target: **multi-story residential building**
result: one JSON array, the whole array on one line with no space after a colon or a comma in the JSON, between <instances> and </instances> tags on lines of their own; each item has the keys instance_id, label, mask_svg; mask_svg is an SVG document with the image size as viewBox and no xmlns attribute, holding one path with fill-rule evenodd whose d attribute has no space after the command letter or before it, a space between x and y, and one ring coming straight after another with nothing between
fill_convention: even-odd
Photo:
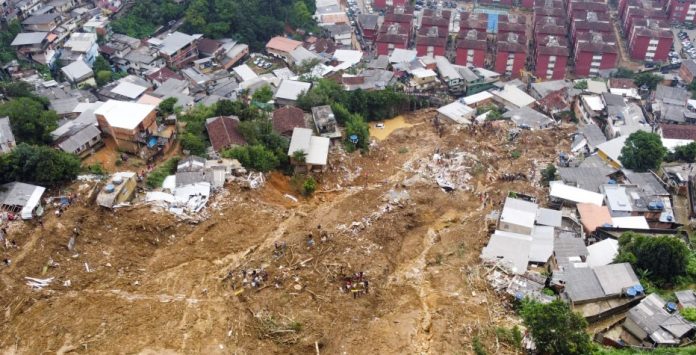
<instances>
[{"instance_id":1,"label":"multi-story residential building","mask_svg":"<svg viewBox=\"0 0 696 355\"><path fill-rule=\"evenodd\" d=\"M522 16L518 16L513 14L507 15L500 15L498 19L498 34L515 33L521 35L526 35L526 18Z\"/></svg>"},{"instance_id":2,"label":"multi-story residential building","mask_svg":"<svg viewBox=\"0 0 696 355\"><path fill-rule=\"evenodd\" d=\"M160 54L165 60L168 65L174 68L181 69L195 60L198 59L198 48L197 44L201 37L201 35L189 35L178 31L173 33L172 33L163 39L153 43L156 43Z\"/></svg>"},{"instance_id":3,"label":"multi-story residential building","mask_svg":"<svg viewBox=\"0 0 696 355\"><path fill-rule=\"evenodd\" d=\"M376 49L378 55L389 55L395 48L407 49L409 40L409 28L404 28L400 23L393 23L382 27L378 36L375 42Z\"/></svg>"},{"instance_id":4,"label":"multi-story residential building","mask_svg":"<svg viewBox=\"0 0 696 355\"><path fill-rule=\"evenodd\" d=\"M564 37L560 37L553 35L541 35L536 38L535 57L535 76L548 80L553 79L563 79L565 75L567 62L570 52L567 41Z\"/></svg>"},{"instance_id":5,"label":"multi-story residential building","mask_svg":"<svg viewBox=\"0 0 696 355\"><path fill-rule=\"evenodd\" d=\"M442 32L441 27L421 27L415 41L418 56L425 56L427 55L432 57L437 56L444 56L446 51L448 32Z\"/></svg>"},{"instance_id":6,"label":"multi-story residential building","mask_svg":"<svg viewBox=\"0 0 696 355\"><path fill-rule=\"evenodd\" d=\"M385 13L384 18L382 25L382 28L388 27L392 24L399 24L400 27L407 30L407 34L410 36L412 34L412 30L414 17L414 9L410 7L401 5L403 6L395 6L387 9Z\"/></svg>"},{"instance_id":7,"label":"multi-story residential building","mask_svg":"<svg viewBox=\"0 0 696 355\"><path fill-rule=\"evenodd\" d=\"M593 32L580 34L577 39L574 46L574 58L575 72L576 76L597 76L601 70L616 68L618 57L618 49L615 37L613 33L608 34L604 33Z\"/></svg>"},{"instance_id":8,"label":"multi-story residential building","mask_svg":"<svg viewBox=\"0 0 696 355\"><path fill-rule=\"evenodd\" d=\"M524 69L527 56L527 48L526 37L512 32L507 33L499 33L497 37L495 66L494 67L496 72L500 73L513 78L521 77L521 71Z\"/></svg>"},{"instance_id":9,"label":"multi-story residential building","mask_svg":"<svg viewBox=\"0 0 696 355\"><path fill-rule=\"evenodd\" d=\"M441 33L446 34L449 32L449 28L451 16L452 15L451 11L445 10L436 10L426 9L423 14L420 25L421 28L437 27Z\"/></svg>"},{"instance_id":10,"label":"multi-story residential building","mask_svg":"<svg viewBox=\"0 0 696 355\"><path fill-rule=\"evenodd\" d=\"M688 22L696 22L696 0L668 0L666 6L666 10L668 17L671 22L681 22L679 23Z\"/></svg>"},{"instance_id":11,"label":"multi-story residential building","mask_svg":"<svg viewBox=\"0 0 696 355\"><path fill-rule=\"evenodd\" d=\"M395 7L400 6L404 7L403 6L407 5L408 1L406 0L374 0L373 3L373 7L376 9L380 9L380 10L393 6Z\"/></svg>"},{"instance_id":12,"label":"multi-story residential building","mask_svg":"<svg viewBox=\"0 0 696 355\"><path fill-rule=\"evenodd\" d=\"M669 27L665 27L663 22L651 20L639 20L634 24L627 40L630 55L632 59L653 62L660 62L668 59L668 55L672 46L674 39L673 35Z\"/></svg>"},{"instance_id":13,"label":"multi-story residential building","mask_svg":"<svg viewBox=\"0 0 696 355\"><path fill-rule=\"evenodd\" d=\"M377 37L379 29L379 15L375 14L360 14L358 17L357 25L364 39L371 41L375 41Z\"/></svg>"},{"instance_id":14,"label":"multi-story residential building","mask_svg":"<svg viewBox=\"0 0 696 355\"><path fill-rule=\"evenodd\" d=\"M488 27L488 17L486 14L472 13L462 13L460 16L460 36L464 33L466 33L470 30L475 30L479 31L486 32Z\"/></svg>"},{"instance_id":15,"label":"multi-story residential building","mask_svg":"<svg viewBox=\"0 0 696 355\"><path fill-rule=\"evenodd\" d=\"M580 35L592 32L613 34L614 30L608 15L600 16L596 13L592 12L585 12L577 14L578 15L571 23L570 36L571 42L575 43L579 35Z\"/></svg>"},{"instance_id":16,"label":"multi-story residential building","mask_svg":"<svg viewBox=\"0 0 696 355\"><path fill-rule=\"evenodd\" d=\"M479 67L483 67L485 63L485 58L488 45L486 32L480 31L473 29L460 33L461 37L456 45L456 56L455 63L459 65Z\"/></svg>"}]
</instances>

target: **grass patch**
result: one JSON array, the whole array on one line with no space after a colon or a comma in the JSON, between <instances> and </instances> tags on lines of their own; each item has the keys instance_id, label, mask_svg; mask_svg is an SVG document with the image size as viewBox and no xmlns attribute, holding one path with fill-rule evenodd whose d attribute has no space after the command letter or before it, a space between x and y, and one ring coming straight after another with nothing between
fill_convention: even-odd
<instances>
[{"instance_id":1,"label":"grass patch","mask_svg":"<svg viewBox=\"0 0 696 355\"><path fill-rule=\"evenodd\" d=\"M178 156L171 158L159 166L155 169L148 175L146 183L148 187L153 188L161 187L164 180L167 176L172 174L175 172L179 158Z\"/></svg>"}]
</instances>

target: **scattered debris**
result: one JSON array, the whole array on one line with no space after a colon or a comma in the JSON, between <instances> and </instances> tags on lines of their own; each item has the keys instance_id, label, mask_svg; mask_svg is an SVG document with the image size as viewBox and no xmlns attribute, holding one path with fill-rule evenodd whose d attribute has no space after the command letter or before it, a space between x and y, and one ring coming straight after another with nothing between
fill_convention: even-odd
<instances>
[{"instance_id":1,"label":"scattered debris","mask_svg":"<svg viewBox=\"0 0 696 355\"><path fill-rule=\"evenodd\" d=\"M54 278L53 277L44 279L41 279L29 277L24 278L28 281L25 283L33 289L40 290L50 285Z\"/></svg>"}]
</instances>

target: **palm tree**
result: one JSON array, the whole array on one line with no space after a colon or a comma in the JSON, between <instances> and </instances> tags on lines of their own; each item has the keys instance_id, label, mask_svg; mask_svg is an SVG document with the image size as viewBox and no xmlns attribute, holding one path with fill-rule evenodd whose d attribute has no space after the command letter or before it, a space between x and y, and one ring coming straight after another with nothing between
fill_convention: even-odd
<instances>
[{"instance_id":1,"label":"palm tree","mask_svg":"<svg viewBox=\"0 0 696 355\"><path fill-rule=\"evenodd\" d=\"M301 150L297 150L292 153L292 160L298 163L303 164L306 162L307 153L303 150L299 149Z\"/></svg>"}]
</instances>

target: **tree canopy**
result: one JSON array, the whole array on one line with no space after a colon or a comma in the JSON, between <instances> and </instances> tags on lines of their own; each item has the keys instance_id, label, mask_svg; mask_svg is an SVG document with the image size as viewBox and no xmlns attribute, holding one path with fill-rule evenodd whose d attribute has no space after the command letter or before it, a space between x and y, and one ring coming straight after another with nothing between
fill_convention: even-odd
<instances>
[{"instance_id":1,"label":"tree canopy","mask_svg":"<svg viewBox=\"0 0 696 355\"><path fill-rule=\"evenodd\" d=\"M262 49L271 37L283 34L286 24L296 29L300 28L309 31L315 31L317 27L312 15L315 10L315 0L218 0L214 1L202 0L192 0L189 4L184 13L185 22L184 29L191 33L203 33L208 37L217 38L233 36L250 45L253 50Z\"/></svg>"},{"instance_id":2,"label":"tree canopy","mask_svg":"<svg viewBox=\"0 0 696 355\"><path fill-rule=\"evenodd\" d=\"M152 35L159 26L167 24L170 21L179 19L185 9L185 5L181 4L177 4L174 0L138 0L128 11L128 13L112 22L112 27L115 32L124 34L139 39Z\"/></svg>"},{"instance_id":3,"label":"tree canopy","mask_svg":"<svg viewBox=\"0 0 696 355\"><path fill-rule=\"evenodd\" d=\"M622 150L619 159L625 168L631 169L641 172L658 169L667 153L667 149L662 144L659 134L642 131L638 131L633 133L628 137Z\"/></svg>"},{"instance_id":4,"label":"tree canopy","mask_svg":"<svg viewBox=\"0 0 696 355\"><path fill-rule=\"evenodd\" d=\"M16 48L14 48L10 45L18 33L22 32L21 25L17 20L13 20L9 25L0 32L0 63L7 63L15 59L16 59Z\"/></svg>"},{"instance_id":5,"label":"tree canopy","mask_svg":"<svg viewBox=\"0 0 696 355\"><path fill-rule=\"evenodd\" d=\"M655 90L656 86L664 79L659 75L652 73L646 72L644 73L636 74L634 77L634 83L639 87L645 85L651 90Z\"/></svg>"},{"instance_id":6,"label":"tree canopy","mask_svg":"<svg viewBox=\"0 0 696 355\"><path fill-rule=\"evenodd\" d=\"M297 101L297 105L306 111L310 111L312 107L324 105L331 105L338 103L344 106L349 112L360 115L367 121L371 121L380 120L393 117L410 109L411 98L402 92L398 92L392 88L387 88L383 90L365 91L359 89L354 91L345 91L342 86L334 81L326 79L321 79L315 83L309 91L300 95Z\"/></svg>"},{"instance_id":7,"label":"tree canopy","mask_svg":"<svg viewBox=\"0 0 696 355\"><path fill-rule=\"evenodd\" d=\"M522 305L520 313L524 323L530 331L539 352L545 354L559 354L567 355L591 353L592 346L590 338L586 332L587 322L581 315L574 312L564 301L556 300L548 304L543 304L535 301L525 300Z\"/></svg>"},{"instance_id":8,"label":"tree canopy","mask_svg":"<svg viewBox=\"0 0 696 355\"><path fill-rule=\"evenodd\" d=\"M24 142L32 144L48 144L52 142L50 132L57 128L58 115L53 111L45 110L43 103L35 99L27 97L22 97L0 104L0 117L9 116L14 136L18 142Z\"/></svg>"},{"instance_id":9,"label":"tree canopy","mask_svg":"<svg viewBox=\"0 0 696 355\"><path fill-rule=\"evenodd\" d=\"M14 181L18 181L37 184L44 186L51 186L75 179L80 170L81 161L76 155L67 153L45 146L38 146L21 143L12 152L0 156L0 169L3 173L0 176L0 182L5 183Z\"/></svg>"},{"instance_id":10,"label":"tree canopy","mask_svg":"<svg viewBox=\"0 0 696 355\"><path fill-rule=\"evenodd\" d=\"M677 238L669 236L648 236L627 232L622 235L619 239L619 253L614 261L621 262L628 262L635 268L639 270L645 271L649 279L659 285L669 282L673 282L677 277L686 275L690 252L687 246L684 242Z\"/></svg>"},{"instance_id":11,"label":"tree canopy","mask_svg":"<svg viewBox=\"0 0 696 355\"><path fill-rule=\"evenodd\" d=\"M679 146L674 149L674 153L670 157L671 159L685 162L692 163L696 161L696 142L691 142L691 143L684 145Z\"/></svg>"}]
</instances>

